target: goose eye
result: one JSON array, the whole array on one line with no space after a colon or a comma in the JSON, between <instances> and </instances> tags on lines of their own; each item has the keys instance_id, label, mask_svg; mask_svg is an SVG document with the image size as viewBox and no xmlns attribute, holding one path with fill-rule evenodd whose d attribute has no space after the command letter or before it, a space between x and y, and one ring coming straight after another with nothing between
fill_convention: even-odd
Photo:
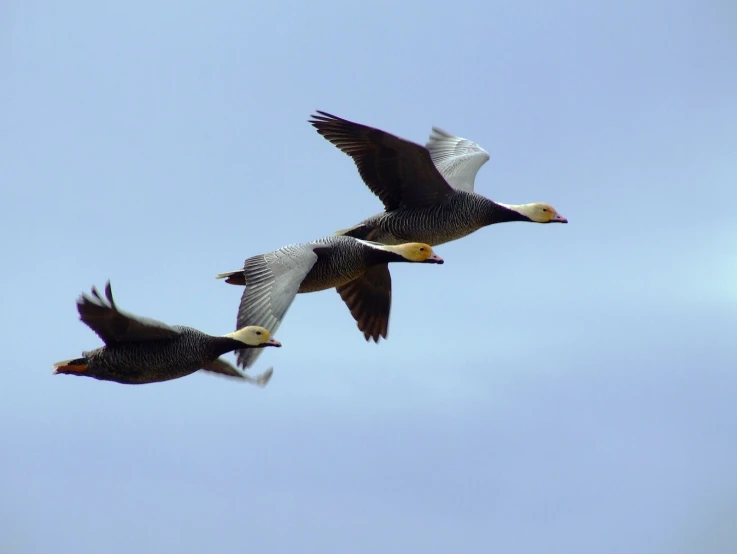
<instances>
[{"instance_id":1,"label":"goose eye","mask_svg":"<svg viewBox=\"0 0 737 554\"><path fill-rule=\"evenodd\" d=\"M261 336L262 334L262 332L261 331L257 331L256 334L256 335Z\"/></svg>"},{"instance_id":2,"label":"goose eye","mask_svg":"<svg viewBox=\"0 0 737 554\"><path fill-rule=\"evenodd\" d=\"M425 249L424 247L420 247L419 251L420 250L422 253L423 251L424 253Z\"/></svg>"},{"instance_id":3,"label":"goose eye","mask_svg":"<svg viewBox=\"0 0 737 554\"><path fill-rule=\"evenodd\" d=\"M542 210L543 212L547 212L549 210L547 208L543 208Z\"/></svg>"}]
</instances>

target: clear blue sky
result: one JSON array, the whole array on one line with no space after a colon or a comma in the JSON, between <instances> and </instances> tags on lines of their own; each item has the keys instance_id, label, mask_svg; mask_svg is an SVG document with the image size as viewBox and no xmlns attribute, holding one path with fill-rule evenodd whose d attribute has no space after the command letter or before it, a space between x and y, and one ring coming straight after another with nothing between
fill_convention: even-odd
<instances>
[{"instance_id":1,"label":"clear blue sky","mask_svg":"<svg viewBox=\"0 0 737 554\"><path fill-rule=\"evenodd\" d=\"M0 553L431 553L468 552L596 554L734 553L737 548L737 118L737 7L727 1L685 2L463 2L58 2L12 1L0 8L0 154L4 368L0 396ZM446 265L393 267L394 295L389 341L367 345L335 291L298 296L277 335L285 347L263 353L255 372L275 364L275 376L265 390L204 374L141 388L51 374L51 363L101 344L77 318L77 294L111 279L119 304L129 311L221 335L233 329L241 289L214 280L215 273L237 269L247 256L332 233L381 210L381 203L364 187L350 159L320 137L306 121L317 108L425 143L432 124L476 141L492 155L475 182L478 191L504 203L549 202L571 221L565 225L504 224L437 248Z\"/></svg>"}]
</instances>

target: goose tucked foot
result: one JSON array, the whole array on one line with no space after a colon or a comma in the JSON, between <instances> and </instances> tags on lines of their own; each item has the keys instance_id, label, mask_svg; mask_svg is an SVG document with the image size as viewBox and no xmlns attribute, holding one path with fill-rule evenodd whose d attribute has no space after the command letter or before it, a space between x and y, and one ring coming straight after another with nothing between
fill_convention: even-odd
<instances>
[{"instance_id":1,"label":"goose tucked foot","mask_svg":"<svg viewBox=\"0 0 737 554\"><path fill-rule=\"evenodd\" d=\"M54 364L53 369L53 374L74 373L82 373L88 370L87 362L83 359L75 359L73 360L68 360Z\"/></svg>"}]
</instances>

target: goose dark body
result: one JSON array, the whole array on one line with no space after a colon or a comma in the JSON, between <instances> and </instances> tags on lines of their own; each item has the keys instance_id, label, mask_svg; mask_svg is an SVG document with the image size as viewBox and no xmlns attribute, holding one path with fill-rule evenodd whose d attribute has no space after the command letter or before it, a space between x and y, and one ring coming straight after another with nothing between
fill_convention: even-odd
<instances>
[{"instance_id":1,"label":"goose dark body","mask_svg":"<svg viewBox=\"0 0 737 554\"><path fill-rule=\"evenodd\" d=\"M367 240L378 243L372 246L352 240L356 237L366 241L366 237L328 236L306 243L284 246L274 253L253 256L244 261L244 269L221 275L228 284L246 286L246 273L256 274L259 267L269 263L277 251L279 257L285 255L290 258L300 259L310 250L316 257L309 270L300 283L297 293L315 292L340 286L361 276L369 267L396 262L408 262L405 258L397 253L377 248L383 246L379 241Z\"/></svg>"},{"instance_id":2,"label":"goose dark body","mask_svg":"<svg viewBox=\"0 0 737 554\"><path fill-rule=\"evenodd\" d=\"M83 352L83 358L68 362L68 365L87 365L86 375L99 380L106 380L126 384L143 384L166 381L183 377L202 369L210 362L222 355L245 347L242 342L225 337L211 336L191 327L181 326L171 326L178 335L163 340L114 343L91 351Z\"/></svg>"},{"instance_id":3,"label":"goose dark body","mask_svg":"<svg viewBox=\"0 0 737 554\"><path fill-rule=\"evenodd\" d=\"M345 236L369 240L387 244L396 244L409 241L423 242L435 246L459 239L491 224L518 221L533 221L528 217L476 193L463 191L456 191L447 202L426 207L411 208L403 207L377 214L349 229L341 232Z\"/></svg>"}]
</instances>

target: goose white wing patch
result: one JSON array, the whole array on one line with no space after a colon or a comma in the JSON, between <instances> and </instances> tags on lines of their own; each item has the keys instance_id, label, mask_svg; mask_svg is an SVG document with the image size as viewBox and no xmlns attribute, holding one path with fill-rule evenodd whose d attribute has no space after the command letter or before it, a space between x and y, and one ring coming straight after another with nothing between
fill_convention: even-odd
<instances>
[{"instance_id":1,"label":"goose white wing patch","mask_svg":"<svg viewBox=\"0 0 737 554\"><path fill-rule=\"evenodd\" d=\"M453 188L473 193L475 178L480 169L490 158L489 153L476 143L465 138L452 135L436 127L433 127L426 147L430 153L433 162L443 177Z\"/></svg>"}]
</instances>

